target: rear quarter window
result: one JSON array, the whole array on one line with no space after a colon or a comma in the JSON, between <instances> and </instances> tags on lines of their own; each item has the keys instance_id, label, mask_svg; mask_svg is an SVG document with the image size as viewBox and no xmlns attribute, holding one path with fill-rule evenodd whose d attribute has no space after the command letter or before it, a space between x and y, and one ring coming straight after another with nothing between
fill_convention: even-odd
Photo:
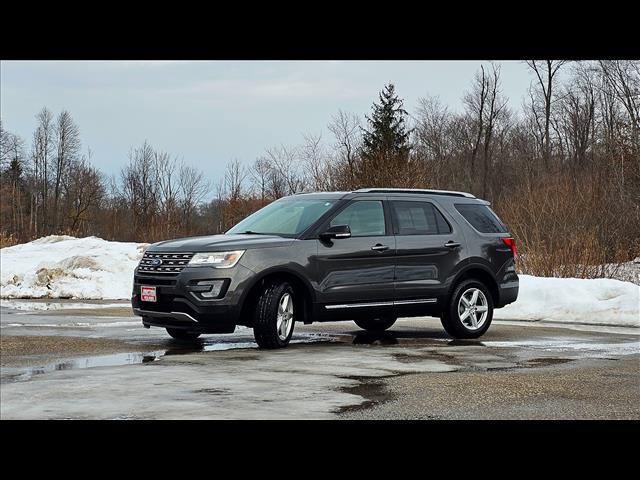
<instances>
[{"instance_id":1,"label":"rear quarter window","mask_svg":"<svg viewBox=\"0 0 640 480\"><path fill-rule=\"evenodd\" d=\"M507 229L497 216L487 205L477 204L455 204L456 210L478 231L482 233L506 233Z\"/></svg>"}]
</instances>

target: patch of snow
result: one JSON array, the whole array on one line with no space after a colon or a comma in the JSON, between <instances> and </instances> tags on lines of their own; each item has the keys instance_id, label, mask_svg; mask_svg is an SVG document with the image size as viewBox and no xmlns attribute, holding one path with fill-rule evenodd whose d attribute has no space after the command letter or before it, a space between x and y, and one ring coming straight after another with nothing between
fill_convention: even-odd
<instances>
[{"instance_id":1,"label":"patch of snow","mask_svg":"<svg viewBox=\"0 0 640 480\"><path fill-rule=\"evenodd\" d=\"M89 327L96 328L98 327L103 328L116 327L137 326L142 328L140 321L116 321L114 322L106 322L98 323L82 322L60 323L22 323L16 322L8 323L4 325L0 325L0 329L5 328L14 327L27 328L31 327L40 328L64 328Z\"/></svg>"},{"instance_id":2,"label":"patch of snow","mask_svg":"<svg viewBox=\"0 0 640 480\"><path fill-rule=\"evenodd\" d=\"M28 311L39 311L62 310L92 309L115 308L130 308L130 303L93 303L71 302L53 301L49 302L37 301L22 301L7 299L2 299L0 302L0 306L3 307L15 310Z\"/></svg>"},{"instance_id":3,"label":"patch of snow","mask_svg":"<svg viewBox=\"0 0 640 480\"><path fill-rule=\"evenodd\" d=\"M79 238L55 235L38 239L28 243L0 249L1 274L0 279L0 298L62 298L85 299L129 299L131 294L134 270L148 244L107 241L96 237Z\"/></svg>"},{"instance_id":4,"label":"patch of snow","mask_svg":"<svg viewBox=\"0 0 640 480\"><path fill-rule=\"evenodd\" d=\"M598 342L587 342L576 340L566 339L562 340L552 339L541 339L537 340L509 341L482 341L483 345L490 347L508 347L506 348L521 347L551 352L584 353L596 354L595 357L602 357L632 355L640 353L640 342L636 341L630 342L606 342L602 343Z\"/></svg>"},{"instance_id":5,"label":"patch of snow","mask_svg":"<svg viewBox=\"0 0 640 480\"><path fill-rule=\"evenodd\" d=\"M540 321L548 321L564 323L576 323L600 325L616 325L630 327L640 327L640 286L633 283L610 279L588 279L536 277L528 275L519 275L520 285L517 302L495 311L494 318L499 319Z\"/></svg>"}]
</instances>

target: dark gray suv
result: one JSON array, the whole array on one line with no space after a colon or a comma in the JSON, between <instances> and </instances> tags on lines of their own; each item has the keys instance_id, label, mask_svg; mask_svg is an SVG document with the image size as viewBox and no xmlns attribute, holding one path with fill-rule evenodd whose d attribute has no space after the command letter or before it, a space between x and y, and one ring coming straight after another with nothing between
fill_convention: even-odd
<instances>
[{"instance_id":1,"label":"dark gray suv","mask_svg":"<svg viewBox=\"0 0 640 480\"><path fill-rule=\"evenodd\" d=\"M455 338L477 338L489 329L494 309L516 301L519 285L515 264L516 247L514 240L487 202L466 193L432 190L376 189L342 192L299 194L279 199L251 215L223 234L164 241L149 246L135 272L132 299L133 312L142 317L143 325L164 327L172 337L193 340L203 333L232 333L237 325L252 326L257 344L265 348L278 348L288 345L296 321L306 323L352 319L361 328L372 331L382 331L392 326L398 317L439 316L446 331Z\"/></svg>"}]
</instances>

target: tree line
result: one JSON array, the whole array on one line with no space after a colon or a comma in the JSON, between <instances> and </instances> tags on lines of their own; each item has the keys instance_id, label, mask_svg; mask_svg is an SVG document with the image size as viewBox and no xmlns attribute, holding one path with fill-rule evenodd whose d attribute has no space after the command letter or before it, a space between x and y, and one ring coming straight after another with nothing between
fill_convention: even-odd
<instances>
[{"instance_id":1,"label":"tree line","mask_svg":"<svg viewBox=\"0 0 640 480\"><path fill-rule=\"evenodd\" d=\"M107 177L91 164L91 150L83 150L78 127L66 110L55 116L45 108L36 116L37 126L30 143L1 128L2 179L1 234L5 243L26 241L46 234L96 235L113 240L152 241L173 237L223 232L245 216L277 198L302 191L345 190L367 187L437 188L467 191L490 201L517 238L521 269L532 274L591 277L612 275L616 265L640 254L640 62L616 60L571 62L550 60L525 62L533 80L519 109L513 109L503 92L500 66L493 63L482 66L471 80L467 92L461 92L462 110L453 110L435 97L425 95L409 113L393 84L385 85L366 117L339 110L329 121L327 134L304 134L299 144L270 147L252 163L229 161L223 177L215 184L206 179L201 171L147 143L131 149L127 163L118 175Z\"/></svg>"}]
</instances>

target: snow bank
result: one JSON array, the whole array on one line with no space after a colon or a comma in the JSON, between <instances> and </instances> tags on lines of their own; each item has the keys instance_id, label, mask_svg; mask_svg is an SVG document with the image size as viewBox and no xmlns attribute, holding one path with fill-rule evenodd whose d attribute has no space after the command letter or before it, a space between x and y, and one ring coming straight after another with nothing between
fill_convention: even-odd
<instances>
[{"instance_id":1,"label":"snow bank","mask_svg":"<svg viewBox=\"0 0 640 480\"><path fill-rule=\"evenodd\" d=\"M558 322L640 327L640 286L630 282L608 279L588 279L536 277L527 275L519 275L520 281L519 295L516 302L494 312L495 319L540 320Z\"/></svg>"},{"instance_id":2,"label":"snow bank","mask_svg":"<svg viewBox=\"0 0 640 480\"><path fill-rule=\"evenodd\" d=\"M96 237L77 238L68 236L47 236L28 243L0 249L0 298L63 298L86 299L129 299L131 293L134 270L148 244L127 243L106 241Z\"/></svg>"}]
</instances>

